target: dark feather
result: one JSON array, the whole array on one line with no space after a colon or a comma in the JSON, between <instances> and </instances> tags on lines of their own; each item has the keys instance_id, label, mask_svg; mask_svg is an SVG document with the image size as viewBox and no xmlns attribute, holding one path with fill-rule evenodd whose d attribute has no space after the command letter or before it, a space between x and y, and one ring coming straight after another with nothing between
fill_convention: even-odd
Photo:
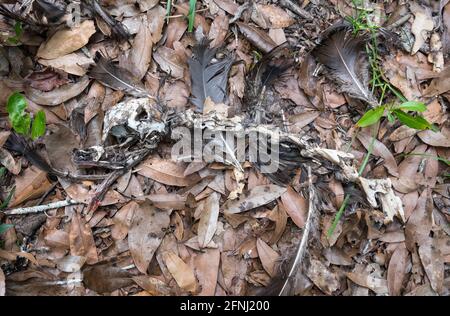
<instances>
[{"instance_id":1,"label":"dark feather","mask_svg":"<svg viewBox=\"0 0 450 316\"><path fill-rule=\"evenodd\" d=\"M9 137L4 145L5 149L16 152L22 155L31 163L40 169L48 173L52 173L53 169L37 152L34 148L32 148L28 141L23 137L13 132Z\"/></svg>"},{"instance_id":2,"label":"dark feather","mask_svg":"<svg viewBox=\"0 0 450 316\"><path fill-rule=\"evenodd\" d=\"M277 47L267 54L255 65L250 73L247 88L254 96L259 96L263 89L271 85L287 70L293 66L293 62L288 44L285 43Z\"/></svg>"},{"instance_id":3,"label":"dark feather","mask_svg":"<svg viewBox=\"0 0 450 316\"><path fill-rule=\"evenodd\" d=\"M215 56L217 49L215 48L211 49L209 46L210 41L204 38L201 42L193 47L193 57L188 60L192 83L192 102L196 107L197 111L203 111L203 106L206 99L210 97L213 102L218 103L222 103L226 100L228 76L230 70L233 63L233 57L227 57L215 63L210 63Z\"/></svg>"},{"instance_id":4,"label":"dark feather","mask_svg":"<svg viewBox=\"0 0 450 316\"><path fill-rule=\"evenodd\" d=\"M150 94L146 91L144 86L141 81L137 80L127 69L121 68L116 65L111 61L104 57L105 56L98 55L96 65L89 71L88 75L92 78L98 80L106 86L111 88L115 90L123 91L123 92L136 97L150 97Z\"/></svg>"},{"instance_id":5,"label":"dark feather","mask_svg":"<svg viewBox=\"0 0 450 316\"><path fill-rule=\"evenodd\" d=\"M62 5L58 5L47 0L35 0L34 3L35 8L51 23L56 23L61 20L61 18L65 15L66 11L64 6Z\"/></svg>"},{"instance_id":6,"label":"dark feather","mask_svg":"<svg viewBox=\"0 0 450 316\"><path fill-rule=\"evenodd\" d=\"M365 49L365 40L361 37L354 37L345 27L331 33L313 52L318 61L326 67L330 76L338 85L341 92L346 93L350 96L365 101L374 106L378 105L376 101L369 89L369 64Z\"/></svg>"},{"instance_id":7,"label":"dark feather","mask_svg":"<svg viewBox=\"0 0 450 316\"><path fill-rule=\"evenodd\" d=\"M87 1L91 8L91 9L96 16L104 21L111 29L112 35L117 39L125 41L130 38L130 34L122 23L114 18L99 4L97 0L90 0Z\"/></svg>"}]
</instances>

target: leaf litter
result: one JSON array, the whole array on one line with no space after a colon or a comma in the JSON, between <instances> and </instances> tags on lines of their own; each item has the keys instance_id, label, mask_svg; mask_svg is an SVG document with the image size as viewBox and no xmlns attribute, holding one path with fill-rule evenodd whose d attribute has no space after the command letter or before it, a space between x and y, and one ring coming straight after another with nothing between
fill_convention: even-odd
<instances>
[{"instance_id":1,"label":"leaf litter","mask_svg":"<svg viewBox=\"0 0 450 316\"><path fill-rule=\"evenodd\" d=\"M193 33L187 32L188 1L176 1L171 16L166 16L165 2L143 1L135 5L117 1L88 1L79 25L72 25L65 9L70 2L59 0L31 7L29 1L0 3L0 80L1 92L0 171L0 224L13 225L0 235L0 295L444 295L450 291L449 208L449 141L448 108L450 100L449 72L450 2L442 1L442 9L417 0L402 5L390 0L378 5L366 0L360 10L345 0L304 1L302 6L293 6L291 1L197 1ZM380 96L373 73L374 58L378 58L383 78L392 89L383 91L382 101L394 107L399 92L408 100L426 104L425 118L436 126L434 130L418 131L391 119L384 112L374 129L359 129L355 125L368 110L379 105ZM230 130L243 139L253 132L273 137L275 129L280 131L278 159L280 170L271 174L264 173L264 161L239 161L234 146L222 133ZM44 109L47 119L46 135L34 141L16 134L11 127L6 106L12 92L23 93L33 116ZM227 159L191 162L196 153L183 153L184 159L172 160L176 127L214 132L205 147L213 158L228 153ZM348 18L362 13L369 14L387 41L377 41L379 56L371 56L366 49L367 37L352 37ZM326 235L343 203L345 210L332 235ZM24 26L20 35L14 30L15 20ZM367 152L371 152L360 175L358 171ZM66 205L55 209L47 206L66 200ZM35 206L44 206L45 214L28 214L41 211ZM24 214L8 215L12 209Z\"/></svg>"}]
</instances>

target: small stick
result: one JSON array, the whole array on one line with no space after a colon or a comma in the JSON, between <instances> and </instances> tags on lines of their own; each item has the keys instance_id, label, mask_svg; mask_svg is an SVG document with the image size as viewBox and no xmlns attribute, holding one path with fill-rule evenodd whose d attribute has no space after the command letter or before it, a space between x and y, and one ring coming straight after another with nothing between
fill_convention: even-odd
<instances>
[{"instance_id":1,"label":"small stick","mask_svg":"<svg viewBox=\"0 0 450 316\"><path fill-rule=\"evenodd\" d=\"M74 205L81 204L81 203L74 200L66 200L62 201L54 202L44 205L40 205L31 207L23 208L19 208L11 210L6 211L4 212L7 216L16 215L20 215L33 214L47 211L48 210L56 209L68 206Z\"/></svg>"}]
</instances>

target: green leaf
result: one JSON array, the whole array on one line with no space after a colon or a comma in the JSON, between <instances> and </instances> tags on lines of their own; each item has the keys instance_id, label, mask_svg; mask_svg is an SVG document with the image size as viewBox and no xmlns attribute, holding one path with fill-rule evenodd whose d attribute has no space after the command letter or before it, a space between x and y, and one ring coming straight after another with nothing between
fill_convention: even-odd
<instances>
[{"instance_id":1,"label":"green leaf","mask_svg":"<svg viewBox=\"0 0 450 316\"><path fill-rule=\"evenodd\" d=\"M385 108L384 106L381 106L374 109L372 109L365 113L363 117L357 122L357 126L362 127L367 127L372 125L376 123L380 120L383 115Z\"/></svg>"},{"instance_id":2,"label":"green leaf","mask_svg":"<svg viewBox=\"0 0 450 316\"><path fill-rule=\"evenodd\" d=\"M13 44L18 44L23 33L23 27L21 22L17 20L14 26L15 35L14 37L8 38L8 41Z\"/></svg>"},{"instance_id":3,"label":"green leaf","mask_svg":"<svg viewBox=\"0 0 450 316\"><path fill-rule=\"evenodd\" d=\"M6 232L8 230L13 227L13 225L5 224L1 224L0 227L0 234L2 234Z\"/></svg>"},{"instance_id":4,"label":"green leaf","mask_svg":"<svg viewBox=\"0 0 450 316\"><path fill-rule=\"evenodd\" d=\"M188 32L192 32L194 28L195 14L196 4L197 0L190 0L189 3L189 10L188 17L189 23L188 28Z\"/></svg>"},{"instance_id":5,"label":"green leaf","mask_svg":"<svg viewBox=\"0 0 450 316\"><path fill-rule=\"evenodd\" d=\"M394 110L393 112L402 123L409 127L414 129L421 130L432 129L432 126L427 120L420 116L415 117L404 112L400 110Z\"/></svg>"},{"instance_id":6,"label":"green leaf","mask_svg":"<svg viewBox=\"0 0 450 316\"><path fill-rule=\"evenodd\" d=\"M30 129L31 119L30 115L24 112L27 106L27 102L24 96L16 92L11 95L8 99L7 104L7 111L9 115L9 119L14 130L19 134L28 135Z\"/></svg>"},{"instance_id":7,"label":"green leaf","mask_svg":"<svg viewBox=\"0 0 450 316\"><path fill-rule=\"evenodd\" d=\"M40 110L36 115L33 122L31 132L31 136L33 140L34 140L45 134L46 126L46 118L44 110Z\"/></svg>"},{"instance_id":8,"label":"green leaf","mask_svg":"<svg viewBox=\"0 0 450 316\"><path fill-rule=\"evenodd\" d=\"M0 167L0 178L1 178L5 175L6 171L6 168L4 167Z\"/></svg>"},{"instance_id":9,"label":"green leaf","mask_svg":"<svg viewBox=\"0 0 450 316\"><path fill-rule=\"evenodd\" d=\"M387 115L389 122L393 123L395 122L395 118L390 111L389 113L388 111Z\"/></svg>"},{"instance_id":10,"label":"green leaf","mask_svg":"<svg viewBox=\"0 0 450 316\"><path fill-rule=\"evenodd\" d=\"M427 110L427 109L426 105L422 102L414 101L409 101L401 104L397 107L395 108L400 109L406 111L412 111L423 112Z\"/></svg>"}]
</instances>

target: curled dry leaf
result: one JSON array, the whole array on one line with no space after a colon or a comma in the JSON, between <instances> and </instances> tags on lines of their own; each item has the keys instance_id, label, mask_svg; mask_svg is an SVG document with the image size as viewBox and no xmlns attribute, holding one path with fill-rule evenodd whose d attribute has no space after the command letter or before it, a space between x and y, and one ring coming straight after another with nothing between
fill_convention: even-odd
<instances>
[{"instance_id":1,"label":"curled dry leaf","mask_svg":"<svg viewBox=\"0 0 450 316\"><path fill-rule=\"evenodd\" d=\"M281 200L285 209L287 214L291 217L292 221L300 228L303 228L305 224L306 218L308 211L308 201L304 198L298 193L290 186L289 186L284 194L281 195Z\"/></svg>"},{"instance_id":2,"label":"curled dry leaf","mask_svg":"<svg viewBox=\"0 0 450 316\"><path fill-rule=\"evenodd\" d=\"M217 16L212 23L208 38L213 41L210 43L211 47L217 47L222 45L225 39L228 32L229 24L229 20L228 16L222 13Z\"/></svg>"},{"instance_id":3,"label":"curled dry leaf","mask_svg":"<svg viewBox=\"0 0 450 316\"><path fill-rule=\"evenodd\" d=\"M247 211L258 207L263 206L275 200L279 197L286 192L286 188L281 187L276 185L267 185L263 186L258 186L252 189L249 193L241 195L238 199L234 200L229 200L225 203L224 208L224 212L230 214L235 214Z\"/></svg>"},{"instance_id":4,"label":"curled dry leaf","mask_svg":"<svg viewBox=\"0 0 450 316\"><path fill-rule=\"evenodd\" d=\"M268 53L274 49L277 45L270 37L270 36L263 31L245 23L239 22L235 22L238 26L240 31L253 45L259 49L264 53Z\"/></svg>"},{"instance_id":5,"label":"curled dry leaf","mask_svg":"<svg viewBox=\"0 0 450 316\"><path fill-rule=\"evenodd\" d=\"M47 178L47 173L33 166L28 168L20 175L16 177L16 188L14 197L10 206L12 207L17 206L26 201L39 197L50 189L51 184Z\"/></svg>"},{"instance_id":6,"label":"curled dry leaf","mask_svg":"<svg viewBox=\"0 0 450 316\"><path fill-rule=\"evenodd\" d=\"M419 137L424 143L436 147L446 147L446 148L450 147L450 133L447 129L447 135L445 135L441 132L435 132L428 130L417 133Z\"/></svg>"},{"instance_id":7,"label":"curled dry leaf","mask_svg":"<svg viewBox=\"0 0 450 316\"><path fill-rule=\"evenodd\" d=\"M277 273L277 269L276 269L280 255L275 251L266 243L265 243L262 239L258 238L256 244L258 254L264 269L271 277L273 277L278 274Z\"/></svg>"},{"instance_id":8,"label":"curled dry leaf","mask_svg":"<svg viewBox=\"0 0 450 316\"><path fill-rule=\"evenodd\" d=\"M406 275L407 266L409 262L408 257L409 253L405 247L404 244L400 244L395 250L391 257L388 268L387 273L387 279L388 285L389 295L394 296L400 296L402 288L404 279L405 279Z\"/></svg>"},{"instance_id":9,"label":"curled dry leaf","mask_svg":"<svg viewBox=\"0 0 450 316\"><path fill-rule=\"evenodd\" d=\"M39 59L38 62L43 65L56 69L64 71L64 72L78 76L84 76L87 72L90 66L95 63L93 59L88 57L81 53L72 53L53 59L49 60L45 59Z\"/></svg>"},{"instance_id":10,"label":"curled dry leaf","mask_svg":"<svg viewBox=\"0 0 450 316\"><path fill-rule=\"evenodd\" d=\"M58 31L47 41L41 45L36 56L45 59L54 59L66 55L75 51L85 46L89 41L89 39L96 31L94 22L90 20L86 20L76 27L72 28L66 28Z\"/></svg>"},{"instance_id":11,"label":"curled dry leaf","mask_svg":"<svg viewBox=\"0 0 450 316\"><path fill-rule=\"evenodd\" d=\"M164 262L167 268L179 286L184 290L191 293L195 293L198 288L197 284L197 280L195 277L194 272L191 267L184 262L181 258L174 253L170 251L162 253Z\"/></svg>"},{"instance_id":12,"label":"curled dry leaf","mask_svg":"<svg viewBox=\"0 0 450 316\"><path fill-rule=\"evenodd\" d=\"M73 256L77 256L86 257L86 264L94 264L98 262L98 258L97 251L93 236L92 231L89 225L85 220L79 213L76 213L72 218L69 235L70 247L70 254Z\"/></svg>"},{"instance_id":13,"label":"curled dry leaf","mask_svg":"<svg viewBox=\"0 0 450 316\"><path fill-rule=\"evenodd\" d=\"M201 180L198 174L193 174L187 177L184 176L185 168L178 164L170 160L164 160L157 157L151 157L145 161L138 166L138 174L139 174L152 179L158 182L168 185L180 187L185 187L193 184Z\"/></svg>"},{"instance_id":14,"label":"curled dry leaf","mask_svg":"<svg viewBox=\"0 0 450 316\"><path fill-rule=\"evenodd\" d=\"M146 274L149 265L166 232L164 231L170 226L170 218L167 212L158 210L148 202L144 202L135 209L130 229L128 235L128 243L131 254L136 266L140 272Z\"/></svg>"},{"instance_id":15,"label":"curled dry leaf","mask_svg":"<svg viewBox=\"0 0 450 316\"><path fill-rule=\"evenodd\" d=\"M26 96L32 101L40 105L55 106L67 101L77 96L86 89L90 82L89 78L87 76L83 76L78 82L66 84L58 88L48 92L43 92L39 90L29 87L26 88L25 91Z\"/></svg>"},{"instance_id":16,"label":"curled dry leaf","mask_svg":"<svg viewBox=\"0 0 450 316\"><path fill-rule=\"evenodd\" d=\"M204 208L199 222L198 231L198 241L201 248L205 248L209 244L213 237L216 231L217 227L217 223L219 214L219 210L220 194L214 192L207 198L204 204Z\"/></svg>"}]
</instances>

